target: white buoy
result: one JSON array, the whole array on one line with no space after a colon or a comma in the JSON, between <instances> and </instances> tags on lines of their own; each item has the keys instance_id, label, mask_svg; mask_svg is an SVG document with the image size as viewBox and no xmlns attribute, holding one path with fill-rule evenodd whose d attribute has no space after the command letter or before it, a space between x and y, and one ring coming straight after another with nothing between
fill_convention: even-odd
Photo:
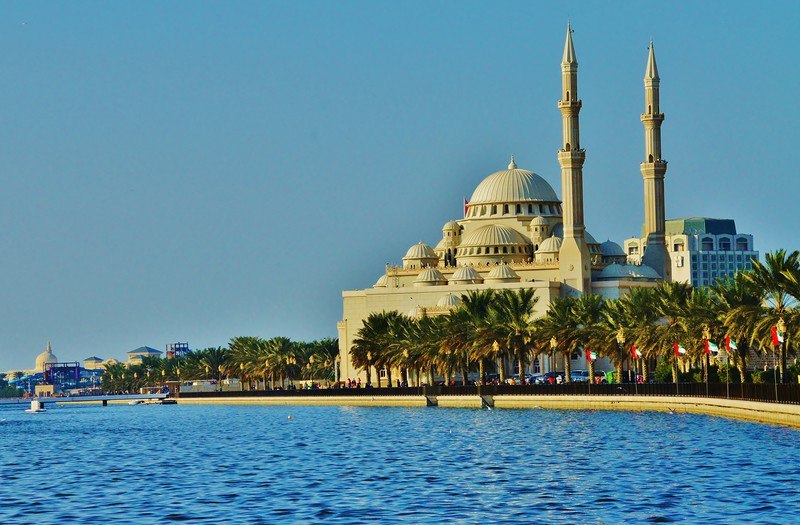
<instances>
[{"instance_id":1,"label":"white buoy","mask_svg":"<svg viewBox=\"0 0 800 525\"><path fill-rule=\"evenodd\" d=\"M46 410L43 403L37 399L31 400L31 405L30 409L26 409L25 412L30 413L39 413L46 412Z\"/></svg>"}]
</instances>

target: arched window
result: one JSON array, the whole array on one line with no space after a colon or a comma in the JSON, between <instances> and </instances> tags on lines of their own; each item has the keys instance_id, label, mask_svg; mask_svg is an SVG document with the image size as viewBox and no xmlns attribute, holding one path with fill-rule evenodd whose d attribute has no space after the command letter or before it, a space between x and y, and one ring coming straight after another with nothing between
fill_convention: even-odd
<instances>
[{"instance_id":1,"label":"arched window","mask_svg":"<svg viewBox=\"0 0 800 525\"><path fill-rule=\"evenodd\" d=\"M651 105L648 105L648 114L652 114L652 110Z\"/></svg>"},{"instance_id":2,"label":"arched window","mask_svg":"<svg viewBox=\"0 0 800 525\"><path fill-rule=\"evenodd\" d=\"M520 214L522 213L521 209L521 205L520 204L516 204L515 209L516 210L516 214Z\"/></svg>"},{"instance_id":3,"label":"arched window","mask_svg":"<svg viewBox=\"0 0 800 525\"><path fill-rule=\"evenodd\" d=\"M496 205L492 205L491 210L491 214L493 215L497 214L497 207Z\"/></svg>"},{"instance_id":4,"label":"arched window","mask_svg":"<svg viewBox=\"0 0 800 525\"><path fill-rule=\"evenodd\" d=\"M494 247L494 252L495 254L499 254L499 249L498 247Z\"/></svg>"},{"instance_id":5,"label":"arched window","mask_svg":"<svg viewBox=\"0 0 800 525\"><path fill-rule=\"evenodd\" d=\"M570 99L570 92L568 91L566 91L566 99L564 100L569 101Z\"/></svg>"},{"instance_id":6,"label":"arched window","mask_svg":"<svg viewBox=\"0 0 800 525\"><path fill-rule=\"evenodd\" d=\"M654 162L654 158L652 154L650 154L648 158L649 158L649 162L652 163Z\"/></svg>"},{"instance_id":7,"label":"arched window","mask_svg":"<svg viewBox=\"0 0 800 525\"><path fill-rule=\"evenodd\" d=\"M533 206L532 204L528 204L528 213L531 214L533 213Z\"/></svg>"},{"instance_id":8,"label":"arched window","mask_svg":"<svg viewBox=\"0 0 800 525\"><path fill-rule=\"evenodd\" d=\"M507 247L503 247L502 253L506 254L508 253L508 249Z\"/></svg>"},{"instance_id":9,"label":"arched window","mask_svg":"<svg viewBox=\"0 0 800 525\"><path fill-rule=\"evenodd\" d=\"M503 207L503 214L508 214L509 212L509 208L508 204L504 204Z\"/></svg>"},{"instance_id":10,"label":"arched window","mask_svg":"<svg viewBox=\"0 0 800 525\"><path fill-rule=\"evenodd\" d=\"M570 143L566 143L565 147L565 151L570 151L571 148Z\"/></svg>"}]
</instances>

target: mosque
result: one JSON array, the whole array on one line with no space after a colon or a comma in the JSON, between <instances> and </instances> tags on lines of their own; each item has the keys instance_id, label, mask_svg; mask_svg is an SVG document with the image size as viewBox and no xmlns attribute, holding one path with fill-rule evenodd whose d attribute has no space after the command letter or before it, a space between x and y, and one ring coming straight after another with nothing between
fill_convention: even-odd
<instances>
[{"instance_id":1,"label":"mosque","mask_svg":"<svg viewBox=\"0 0 800 525\"><path fill-rule=\"evenodd\" d=\"M472 290L531 288L538 298L536 315L543 315L552 299L559 296L595 293L611 299L625 295L632 287L655 286L660 280L670 280L672 267L665 243L664 178L668 163L661 157L661 127L664 117L659 104L659 77L652 41L649 49L645 77L645 110L641 117L645 132L645 155L640 167L644 182L644 218L643 253L636 264L628 264L626 253L619 244L611 241L600 243L587 231L584 224L582 171L586 153L580 142L579 119L582 102L578 95L578 65L571 30L568 26L562 62L562 94L557 106L562 116L562 143L557 155L561 170L561 200L550 184L535 172L519 167L513 155L507 167L488 176L477 186L465 207L464 219L446 222L442 228L442 239L433 247L421 242L410 247L402 259L402 266L388 266L372 288L343 292L343 320L338 323L340 378L365 378L365 372L354 367L349 358L349 350L365 318L372 312L397 311L413 317L444 314L460 302L460 296ZM534 373L563 369L563 357L551 362L546 355L531 364ZM571 363L573 369L587 368L585 356L574 354ZM379 377L385 377L386 370L377 370ZM600 368L612 368L601 360Z\"/></svg>"}]
</instances>

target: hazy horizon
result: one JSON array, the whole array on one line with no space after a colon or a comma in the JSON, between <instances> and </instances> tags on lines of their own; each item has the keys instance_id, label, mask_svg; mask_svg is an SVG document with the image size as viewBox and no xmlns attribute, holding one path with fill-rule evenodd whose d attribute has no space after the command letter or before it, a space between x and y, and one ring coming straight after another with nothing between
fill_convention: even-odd
<instances>
[{"instance_id":1,"label":"hazy horizon","mask_svg":"<svg viewBox=\"0 0 800 525\"><path fill-rule=\"evenodd\" d=\"M311 338L334 337L341 314L341 291L368 287L415 242L437 243L444 222L461 217L461 203L487 174L505 168L512 153L518 165L541 175L561 194L556 150L560 142L560 68L567 18L571 18L578 61L582 144L587 150L584 184L586 227L599 242L637 236L642 224L643 83L648 41L653 37L661 79L667 218L698 216L734 218L739 231L754 235L755 250L798 249L792 216L799 185L789 154L798 143L796 90L800 74L791 64L800 9L796 3L575 4L567 11L557 4L457 2L378 3L244 2L234 4L180 1L165 3L3 3L0 93L6 102L0 125L0 237L3 249L0 336L0 370L30 368L49 340L61 361L95 356L121 359L127 351L146 345L162 350L167 342L188 341L192 348L225 345L232 336Z\"/></svg>"}]
</instances>

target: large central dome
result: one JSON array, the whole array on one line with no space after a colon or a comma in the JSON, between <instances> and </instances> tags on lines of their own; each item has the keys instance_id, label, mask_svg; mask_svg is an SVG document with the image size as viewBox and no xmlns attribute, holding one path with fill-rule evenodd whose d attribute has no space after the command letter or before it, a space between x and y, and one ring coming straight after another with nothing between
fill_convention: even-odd
<instances>
[{"instance_id":1,"label":"large central dome","mask_svg":"<svg viewBox=\"0 0 800 525\"><path fill-rule=\"evenodd\" d=\"M560 202L555 192L548 182L538 175L530 171L520 169L516 166L513 156L508 169L496 172L490 175L481 182L475 190L470 200L470 206L478 204L512 203L531 202L541 202L556 203Z\"/></svg>"}]
</instances>

